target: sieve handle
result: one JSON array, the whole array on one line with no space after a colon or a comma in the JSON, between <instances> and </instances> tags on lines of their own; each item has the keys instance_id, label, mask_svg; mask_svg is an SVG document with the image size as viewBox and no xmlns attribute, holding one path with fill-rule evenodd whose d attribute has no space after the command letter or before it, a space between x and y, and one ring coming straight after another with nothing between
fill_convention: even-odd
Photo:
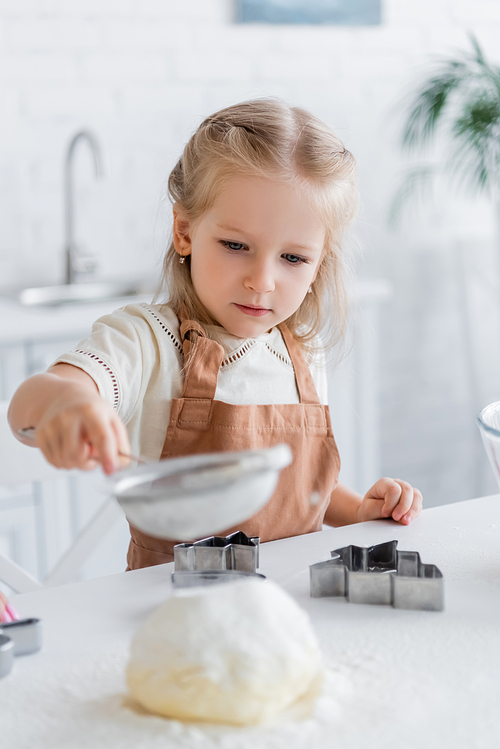
<instances>
[{"instance_id":1,"label":"sieve handle","mask_svg":"<svg viewBox=\"0 0 500 749\"><path fill-rule=\"evenodd\" d=\"M118 451L118 455L134 461L140 464L146 465L153 462L143 456L138 456L128 453L122 451ZM18 434L23 437L27 438L34 441L36 436L36 429L32 427L18 430Z\"/></svg>"}]
</instances>

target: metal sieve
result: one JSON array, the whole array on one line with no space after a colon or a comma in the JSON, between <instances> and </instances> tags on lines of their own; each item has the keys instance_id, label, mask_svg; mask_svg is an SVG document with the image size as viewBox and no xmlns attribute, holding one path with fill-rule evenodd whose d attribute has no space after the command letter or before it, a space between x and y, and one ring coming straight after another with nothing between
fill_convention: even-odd
<instances>
[{"instance_id":1,"label":"metal sieve","mask_svg":"<svg viewBox=\"0 0 500 749\"><path fill-rule=\"evenodd\" d=\"M181 540L188 540L214 534L245 521L263 507L270 498L276 486L280 470L291 463L292 457L290 448L285 443L270 448L237 452L205 454L169 459L119 471L107 479L110 490L123 509L129 521L140 530L155 537Z\"/></svg>"}]
</instances>

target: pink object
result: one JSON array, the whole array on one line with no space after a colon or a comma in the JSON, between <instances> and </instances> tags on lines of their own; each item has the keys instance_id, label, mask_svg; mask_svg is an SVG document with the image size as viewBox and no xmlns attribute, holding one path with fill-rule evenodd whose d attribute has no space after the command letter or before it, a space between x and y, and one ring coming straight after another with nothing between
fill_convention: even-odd
<instances>
[{"instance_id":1,"label":"pink object","mask_svg":"<svg viewBox=\"0 0 500 749\"><path fill-rule=\"evenodd\" d=\"M0 614L0 627L3 622L3 624L8 623L12 621L12 616L7 612L6 608L2 614Z\"/></svg>"},{"instance_id":2,"label":"pink object","mask_svg":"<svg viewBox=\"0 0 500 749\"><path fill-rule=\"evenodd\" d=\"M16 610L12 605L12 604L7 603L6 607L5 608L5 614L7 618L6 621L15 621L19 619L19 615Z\"/></svg>"}]
</instances>

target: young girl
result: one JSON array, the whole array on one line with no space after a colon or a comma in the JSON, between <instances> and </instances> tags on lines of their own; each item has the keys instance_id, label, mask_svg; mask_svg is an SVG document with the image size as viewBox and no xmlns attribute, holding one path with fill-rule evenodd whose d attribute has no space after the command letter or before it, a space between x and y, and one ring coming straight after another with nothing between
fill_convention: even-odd
<instances>
[{"instance_id":1,"label":"young girl","mask_svg":"<svg viewBox=\"0 0 500 749\"><path fill-rule=\"evenodd\" d=\"M332 432L327 402L326 373L317 331L328 324L333 341L339 341L344 331L347 305L342 236L357 211L355 160L329 128L307 112L272 99L237 104L207 118L190 139L168 180L173 207L173 238L165 256L163 284L168 293L166 304L132 304L96 321L91 335L42 374L30 378L16 391L8 415L14 434L25 427L36 427L36 444L55 467L89 469L100 463L108 475L120 465L119 452L138 452L155 459L198 453L268 447L286 441L293 451L293 464L281 473L277 489L265 508L237 528L264 541L320 530L323 522L335 526L386 517L408 525L421 511L422 495L404 481L382 478L362 497L338 482L340 460ZM129 569L171 561L173 543L150 537L132 527L128 561Z\"/></svg>"}]
</instances>

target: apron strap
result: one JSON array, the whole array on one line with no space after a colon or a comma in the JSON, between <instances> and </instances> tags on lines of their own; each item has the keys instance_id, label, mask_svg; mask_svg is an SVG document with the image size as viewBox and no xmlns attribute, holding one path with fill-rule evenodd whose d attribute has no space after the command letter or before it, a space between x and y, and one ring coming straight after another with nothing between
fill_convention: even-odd
<instances>
[{"instance_id":1,"label":"apron strap","mask_svg":"<svg viewBox=\"0 0 500 749\"><path fill-rule=\"evenodd\" d=\"M224 350L221 345L207 337L205 331L197 321L188 319L184 309L180 309L178 314L181 321L180 332L186 366L184 383L181 397L185 398L214 400L217 386L218 373L224 357ZM285 323L278 325L281 332L292 362L299 396L299 402L303 404L321 405L313 379L308 366L298 345Z\"/></svg>"},{"instance_id":2,"label":"apron strap","mask_svg":"<svg viewBox=\"0 0 500 749\"><path fill-rule=\"evenodd\" d=\"M317 392L311 373L298 344L285 323L282 323L278 326L281 332L293 365L297 387L299 395L299 400L301 404L316 405L320 405L320 401Z\"/></svg>"},{"instance_id":3,"label":"apron strap","mask_svg":"<svg viewBox=\"0 0 500 749\"><path fill-rule=\"evenodd\" d=\"M191 399L207 399L214 400L217 386L218 373L224 357L224 350L221 345L207 337L202 327L198 322L191 320L185 320L181 323L180 332L186 365L184 383L181 397Z\"/></svg>"},{"instance_id":4,"label":"apron strap","mask_svg":"<svg viewBox=\"0 0 500 749\"><path fill-rule=\"evenodd\" d=\"M197 337L206 337L205 332L199 323L193 320L182 320L180 327L180 335L183 348L184 360L187 361L192 346L196 341ZM193 331L196 335L190 336Z\"/></svg>"}]
</instances>

